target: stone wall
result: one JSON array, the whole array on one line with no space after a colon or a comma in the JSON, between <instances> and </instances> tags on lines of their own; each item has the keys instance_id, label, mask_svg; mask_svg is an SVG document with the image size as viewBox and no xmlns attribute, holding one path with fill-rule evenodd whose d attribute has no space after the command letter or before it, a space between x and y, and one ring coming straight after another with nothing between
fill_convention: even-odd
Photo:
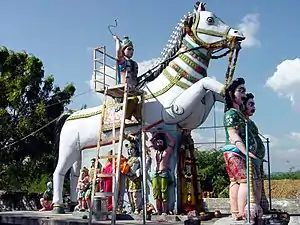
<instances>
[{"instance_id":1,"label":"stone wall","mask_svg":"<svg viewBox=\"0 0 300 225\"><path fill-rule=\"evenodd\" d=\"M1 191L0 192L0 212L9 211L35 211L40 209L41 208L40 201L41 196L42 198L42 193L33 193L29 194L25 192L14 192L8 193ZM69 202L69 197L66 197L65 199L66 207Z\"/></svg>"},{"instance_id":2,"label":"stone wall","mask_svg":"<svg viewBox=\"0 0 300 225\"><path fill-rule=\"evenodd\" d=\"M17 192L7 193L4 192L0 193L0 211L20 211L24 210L28 211L37 210L41 207L39 201L41 194L35 193L30 194L23 192Z\"/></svg>"},{"instance_id":3,"label":"stone wall","mask_svg":"<svg viewBox=\"0 0 300 225\"><path fill-rule=\"evenodd\" d=\"M8 193L0 192L0 212L7 211L35 211L41 208L39 201L42 194L35 193L29 194L24 192L20 192ZM204 206L205 210L209 212L213 212L216 210L220 210L224 214L230 214L230 206L228 198L204 198ZM276 209L280 209L287 212L291 214L295 213L299 213L300 203L300 199L272 199L272 208ZM66 208L69 201L69 197L66 197L65 200Z\"/></svg>"},{"instance_id":4,"label":"stone wall","mask_svg":"<svg viewBox=\"0 0 300 225\"><path fill-rule=\"evenodd\" d=\"M221 213L226 214L230 214L230 206L229 199L227 198L204 198L204 206L205 210L209 212L213 212L216 210L220 210ZM280 209L287 212L291 214L295 213L299 213L300 204L300 200L298 199L287 199L281 198L283 199L272 199L272 208L275 209Z\"/></svg>"}]
</instances>

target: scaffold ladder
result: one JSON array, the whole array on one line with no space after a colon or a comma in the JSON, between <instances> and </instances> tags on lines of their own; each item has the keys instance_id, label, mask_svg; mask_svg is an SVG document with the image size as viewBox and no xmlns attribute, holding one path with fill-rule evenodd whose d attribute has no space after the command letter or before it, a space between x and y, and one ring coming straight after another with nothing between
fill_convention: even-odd
<instances>
[{"instance_id":1,"label":"scaffold ladder","mask_svg":"<svg viewBox=\"0 0 300 225\"><path fill-rule=\"evenodd\" d=\"M120 168L123 151L123 142L125 139L125 123L128 99L129 97L140 96L140 101L143 107L144 101L144 92L138 91L130 91L127 82L128 77L126 71L126 82L122 84L117 84L118 68L107 64L106 56L113 61L112 65L117 65L117 62L115 58L106 53L106 47L99 47L94 49L94 73L95 91L103 94L103 102L101 118L98 135L96 154L96 160L95 165L98 165L99 159L108 158L113 158L113 172L111 175L100 173L100 177L113 177L113 189L112 193L102 193L106 196L112 196L113 209L111 215L111 224L115 225L117 212L119 205L120 175ZM104 141L109 142L112 144L113 155L109 156L100 156L102 142L102 136L107 110L112 107L114 108L112 116L112 136ZM89 218L89 225L92 221L92 213L94 209L95 186L97 173L97 169L94 170L93 183L91 197L91 204ZM116 139L116 122L115 117L116 107L122 107L122 114L120 122L119 137ZM107 67L115 73L115 77L111 74L107 74ZM104 85L99 90L96 86L96 82ZM102 80L98 81L97 78L97 73L103 76ZM107 97L112 97L112 103L108 104ZM143 152L145 147L145 138L142 139ZM118 142L118 146L117 155L115 154L117 140ZM144 202L144 215L146 215L146 205ZM117 99L122 99L121 103L115 101ZM108 78L113 80L113 82L107 82ZM103 54L98 58L97 53ZM143 112L141 115L141 120L143 121ZM102 70L99 69L99 65L102 66ZM143 122L142 123L142 131L143 129ZM145 223L146 217L144 220L144 225Z\"/></svg>"},{"instance_id":2,"label":"scaffold ladder","mask_svg":"<svg viewBox=\"0 0 300 225\"><path fill-rule=\"evenodd\" d=\"M116 171L114 168L112 174L106 174L100 173L100 177L117 177L113 183L113 193L102 193L106 196L113 196L112 224L115 224L116 218L116 213L118 205L118 200L120 177L120 166L123 147L124 136L126 111L128 99L128 91L127 84L124 85L110 88L106 87L104 91L103 105L102 109L101 120L99 128L96 155L96 165L98 165L98 160L102 158L113 158L113 169L115 164L116 164ZM102 142L103 125L104 125L106 110L107 112L107 96L109 95L114 99L119 96L122 88L123 88L123 103L117 103L113 102L112 107L122 106L122 113L120 129L119 133L119 137L120 138L116 139L115 125L115 118L113 118L113 124L112 137L104 141L108 142L112 141L111 142L113 146L113 152L112 156L99 156ZM94 171L91 199L91 207L89 220L91 224L92 218L92 213L94 204L95 190L95 185L96 181L97 171ZM115 144L118 139L119 143L117 158L116 162L115 162L114 158L115 154Z\"/></svg>"}]
</instances>

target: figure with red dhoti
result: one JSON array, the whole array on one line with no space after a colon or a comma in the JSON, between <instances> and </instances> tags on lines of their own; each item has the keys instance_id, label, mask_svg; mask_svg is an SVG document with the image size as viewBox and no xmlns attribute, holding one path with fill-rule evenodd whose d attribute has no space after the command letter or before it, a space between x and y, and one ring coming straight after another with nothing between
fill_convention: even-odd
<instances>
[{"instance_id":1,"label":"figure with red dhoti","mask_svg":"<svg viewBox=\"0 0 300 225\"><path fill-rule=\"evenodd\" d=\"M222 148L226 164L226 168L230 179L230 186L229 193L232 217L236 220L242 220L246 218L247 214L247 195L247 190L246 145L246 126L247 120L242 111L241 111L246 94L245 82L243 78L237 78L230 84L226 90L225 97L226 104L225 106L224 123L226 138L226 145ZM261 160L256 156L257 150L257 143L253 134L248 130L249 163L249 169L251 173L250 182L250 211L251 221L262 216L262 209L257 201L253 183L253 179L259 179L260 175L260 168Z\"/></svg>"}]
</instances>

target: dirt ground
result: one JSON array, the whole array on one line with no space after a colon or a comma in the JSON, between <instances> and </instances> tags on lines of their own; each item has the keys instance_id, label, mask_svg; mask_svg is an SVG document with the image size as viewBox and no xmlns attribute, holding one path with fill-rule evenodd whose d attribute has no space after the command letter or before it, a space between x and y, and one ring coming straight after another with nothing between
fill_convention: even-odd
<instances>
[{"instance_id":1,"label":"dirt ground","mask_svg":"<svg viewBox=\"0 0 300 225\"><path fill-rule=\"evenodd\" d=\"M275 198L294 198L300 195L300 180L271 180L271 189L272 197ZM268 182L269 181L265 180L264 185L267 196L268 194Z\"/></svg>"}]
</instances>

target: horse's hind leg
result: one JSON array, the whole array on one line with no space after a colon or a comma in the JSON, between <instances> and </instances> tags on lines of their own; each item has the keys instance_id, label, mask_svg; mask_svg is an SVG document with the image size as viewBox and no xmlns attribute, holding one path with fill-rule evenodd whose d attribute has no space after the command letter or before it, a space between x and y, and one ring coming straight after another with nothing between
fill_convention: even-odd
<instances>
[{"instance_id":1,"label":"horse's hind leg","mask_svg":"<svg viewBox=\"0 0 300 225\"><path fill-rule=\"evenodd\" d=\"M62 194L63 190L63 186L65 175L72 165L80 156L80 151L76 148L76 144L74 145L70 144L72 145L67 145L67 147L64 147L64 145L60 145L59 152L59 157L57 165L55 171L53 175L53 195L54 213L64 213L63 204L63 198Z\"/></svg>"},{"instance_id":2,"label":"horse's hind leg","mask_svg":"<svg viewBox=\"0 0 300 225\"><path fill-rule=\"evenodd\" d=\"M70 210L73 211L75 206L77 205L77 193L76 186L77 188L78 179L80 174L81 162L81 157L80 157L73 163L72 169L71 167L70 180L70 195L71 203ZM80 153L79 155L80 156Z\"/></svg>"}]
</instances>

